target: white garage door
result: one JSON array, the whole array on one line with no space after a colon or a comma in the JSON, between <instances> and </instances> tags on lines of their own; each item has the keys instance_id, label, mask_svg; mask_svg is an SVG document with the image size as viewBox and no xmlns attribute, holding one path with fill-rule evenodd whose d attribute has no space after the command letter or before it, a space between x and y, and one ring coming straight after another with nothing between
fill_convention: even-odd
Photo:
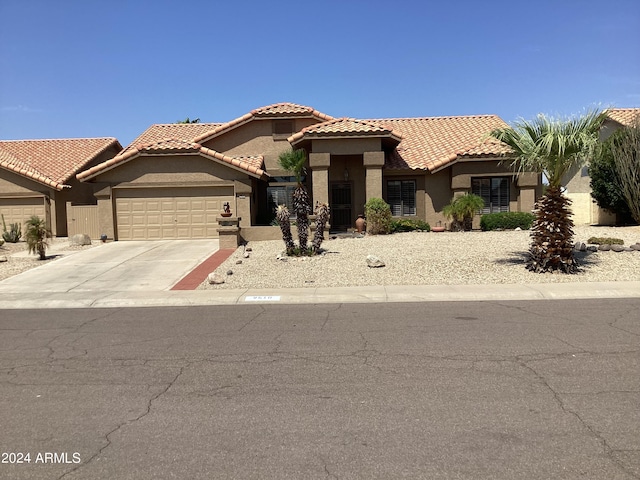
<instances>
[{"instance_id":1,"label":"white garage door","mask_svg":"<svg viewBox=\"0 0 640 480\"><path fill-rule=\"evenodd\" d=\"M35 215L46 220L46 216L43 197L37 197L35 198L0 198L0 212L3 216L8 230L11 223L21 223L23 236L25 232L25 223L31 216ZM0 229L2 228L1 219L0 221Z\"/></svg>"},{"instance_id":2,"label":"white garage door","mask_svg":"<svg viewBox=\"0 0 640 480\"><path fill-rule=\"evenodd\" d=\"M223 204L228 201L233 206L233 187L200 187L192 188L117 189L116 194L116 206L117 234L119 240L199 239L206 238L213 238L218 236L216 219L223 210Z\"/></svg>"}]
</instances>

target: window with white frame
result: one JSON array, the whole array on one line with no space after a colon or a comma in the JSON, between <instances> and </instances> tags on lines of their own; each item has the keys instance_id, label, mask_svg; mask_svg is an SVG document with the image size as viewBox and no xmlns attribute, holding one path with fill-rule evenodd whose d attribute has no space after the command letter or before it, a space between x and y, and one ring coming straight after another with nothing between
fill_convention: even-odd
<instances>
[{"instance_id":1,"label":"window with white frame","mask_svg":"<svg viewBox=\"0 0 640 480\"><path fill-rule=\"evenodd\" d=\"M502 212L508 212L510 199L510 179L507 177L488 177L486 178L472 178L472 193L481 197L484 201L484 207L481 212L482 214Z\"/></svg>"},{"instance_id":2,"label":"window with white frame","mask_svg":"<svg viewBox=\"0 0 640 480\"><path fill-rule=\"evenodd\" d=\"M416 180L387 180L387 202L391 208L392 216L409 216L416 215Z\"/></svg>"}]
</instances>

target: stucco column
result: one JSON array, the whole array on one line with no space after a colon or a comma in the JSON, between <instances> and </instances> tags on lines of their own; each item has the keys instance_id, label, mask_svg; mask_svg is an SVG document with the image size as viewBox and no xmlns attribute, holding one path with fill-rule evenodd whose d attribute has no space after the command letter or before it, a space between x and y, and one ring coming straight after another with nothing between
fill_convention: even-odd
<instances>
[{"instance_id":1,"label":"stucco column","mask_svg":"<svg viewBox=\"0 0 640 480\"><path fill-rule=\"evenodd\" d=\"M251 226L251 205L250 203L252 190L250 184L247 184L241 181L234 181L235 201L236 202L234 215L240 219L239 228Z\"/></svg>"},{"instance_id":2,"label":"stucco column","mask_svg":"<svg viewBox=\"0 0 640 480\"><path fill-rule=\"evenodd\" d=\"M536 198L536 187L540 184L539 174L532 172L523 172L518 175L517 180L517 185L520 189L519 196L519 203L518 207L520 212L528 212L534 209Z\"/></svg>"},{"instance_id":3,"label":"stucco column","mask_svg":"<svg viewBox=\"0 0 640 480\"><path fill-rule=\"evenodd\" d=\"M519 203L518 209L522 212L531 212L534 208L536 199L535 194L536 191L535 188L520 188Z\"/></svg>"},{"instance_id":4,"label":"stucco column","mask_svg":"<svg viewBox=\"0 0 640 480\"><path fill-rule=\"evenodd\" d=\"M365 200L367 201L372 198L382 198L383 192L383 178L382 169L384 165L384 152L380 151L374 152L364 152L363 157L363 164L365 168Z\"/></svg>"},{"instance_id":5,"label":"stucco column","mask_svg":"<svg viewBox=\"0 0 640 480\"><path fill-rule=\"evenodd\" d=\"M312 201L314 207L316 202L329 203L329 182L328 169L330 165L330 153L311 153L309 156L309 163L312 174Z\"/></svg>"}]
</instances>

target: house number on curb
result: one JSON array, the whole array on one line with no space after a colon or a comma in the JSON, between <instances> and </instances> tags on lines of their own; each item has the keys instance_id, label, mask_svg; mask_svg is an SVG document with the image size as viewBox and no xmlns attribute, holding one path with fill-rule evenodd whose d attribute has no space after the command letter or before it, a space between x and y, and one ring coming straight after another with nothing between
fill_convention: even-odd
<instances>
[{"instance_id":1,"label":"house number on curb","mask_svg":"<svg viewBox=\"0 0 640 480\"><path fill-rule=\"evenodd\" d=\"M280 296L246 296L244 301L280 301Z\"/></svg>"}]
</instances>

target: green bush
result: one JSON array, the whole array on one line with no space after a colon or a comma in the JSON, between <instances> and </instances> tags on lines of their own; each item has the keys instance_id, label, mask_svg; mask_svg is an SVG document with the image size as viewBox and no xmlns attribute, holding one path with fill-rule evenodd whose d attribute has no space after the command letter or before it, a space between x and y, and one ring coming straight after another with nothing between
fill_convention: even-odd
<instances>
[{"instance_id":1,"label":"green bush","mask_svg":"<svg viewBox=\"0 0 640 480\"><path fill-rule=\"evenodd\" d=\"M606 237L592 237L588 239L587 243L592 244L607 244L612 245L616 244L618 245L622 245L625 243L622 239Z\"/></svg>"},{"instance_id":2,"label":"green bush","mask_svg":"<svg viewBox=\"0 0 640 480\"><path fill-rule=\"evenodd\" d=\"M506 230L514 229L519 227L525 230L530 229L535 218L534 214L526 212L501 212L482 215L480 224L482 231L489 231L501 229Z\"/></svg>"},{"instance_id":3,"label":"green bush","mask_svg":"<svg viewBox=\"0 0 640 480\"><path fill-rule=\"evenodd\" d=\"M394 233L398 232L419 231L424 231L429 232L431 229L430 224L426 222L421 220L405 219L401 219L397 220L392 220L391 225L391 232Z\"/></svg>"},{"instance_id":4,"label":"green bush","mask_svg":"<svg viewBox=\"0 0 640 480\"><path fill-rule=\"evenodd\" d=\"M371 198L365 205L365 214L367 222L367 233L374 234L387 234L391 232L392 215L390 207L382 198Z\"/></svg>"}]
</instances>

